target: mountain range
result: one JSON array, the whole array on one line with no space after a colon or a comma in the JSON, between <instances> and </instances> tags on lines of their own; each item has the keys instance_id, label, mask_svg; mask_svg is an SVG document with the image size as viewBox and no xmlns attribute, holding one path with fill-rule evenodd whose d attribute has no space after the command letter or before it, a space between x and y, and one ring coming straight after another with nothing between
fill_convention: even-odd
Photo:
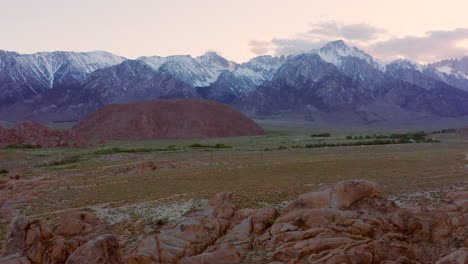
<instances>
[{"instance_id":1,"label":"mountain range","mask_svg":"<svg viewBox=\"0 0 468 264\"><path fill-rule=\"evenodd\" d=\"M25 120L64 122L80 120L104 105L118 103L125 103L158 98L204 98L229 104L253 117L296 118L312 121L351 122L367 123L448 117L459 117L468 115L468 57L446 60L426 65L403 59L384 64L358 48L349 46L339 39L320 48L284 57L260 56L241 64L227 60L214 52L210 52L195 58L188 55L142 57L132 60L102 51L84 53L70 52L46 52L24 55L13 52L0 51L0 120L11 121Z\"/></svg>"}]
</instances>

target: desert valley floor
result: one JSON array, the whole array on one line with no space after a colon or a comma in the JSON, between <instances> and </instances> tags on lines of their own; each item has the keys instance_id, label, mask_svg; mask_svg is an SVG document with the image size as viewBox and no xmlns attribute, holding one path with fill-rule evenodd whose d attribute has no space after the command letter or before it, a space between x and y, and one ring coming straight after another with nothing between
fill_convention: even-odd
<instances>
[{"instance_id":1,"label":"desert valley floor","mask_svg":"<svg viewBox=\"0 0 468 264\"><path fill-rule=\"evenodd\" d=\"M52 226L57 225L56 218L66 210L77 209L92 213L109 224L103 232L116 234L123 248L127 249L140 239L155 233L169 221L190 213L193 209L205 204L208 199L217 193L226 191L233 192L234 204L239 207L260 208L281 208L302 193L322 189L339 181L351 179L365 179L377 182L383 187L383 194L403 207L428 206L446 202L445 193L456 190L468 190L468 140L457 133L435 133L427 137L438 139L439 143L400 144L311 148L304 148L306 144L329 142L344 142L349 134L353 136L402 132L380 128L356 129L319 128L264 122L260 122L269 133L265 135L244 137L192 140L170 140L123 142L108 142L88 148L12 148L0 150L0 169L7 169L9 173L0 174L0 231L0 248L5 239L7 228L14 215L23 214L32 219L39 219ZM310 137L311 133L331 132L331 137Z\"/></svg>"}]
</instances>

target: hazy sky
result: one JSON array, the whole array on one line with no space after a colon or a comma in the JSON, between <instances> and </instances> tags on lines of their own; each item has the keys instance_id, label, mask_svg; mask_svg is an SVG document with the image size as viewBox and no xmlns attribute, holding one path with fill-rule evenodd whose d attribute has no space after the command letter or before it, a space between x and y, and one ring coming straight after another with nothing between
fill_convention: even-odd
<instances>
[{"instance_id":1,"label":"hazy sky","mask_svg":"<svg viewBox=\"0 0 468 264\"><path fill-rule=\"evenodd\" d=\"M386 1L372 0L234 0L34 0L0 0L0 49L28 53L40 51L68 50L79 51L104 50L130 58L136 58L140 56L186 54L197 56L212 49L229 59L241 62L257 55L265 54L280 55L314 48L329 40L342 39L365 50L384 61L404 56L422 62L427 62L445 58L468 55L468 0L390 0Z\"/></svg>"}]
</instances>

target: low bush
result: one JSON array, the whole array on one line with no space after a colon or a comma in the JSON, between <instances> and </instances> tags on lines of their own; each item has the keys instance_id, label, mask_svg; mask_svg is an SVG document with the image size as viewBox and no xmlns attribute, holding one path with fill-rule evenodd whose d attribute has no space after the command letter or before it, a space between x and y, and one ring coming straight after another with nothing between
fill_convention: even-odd
<instances>
[{"instance_id":1,"label":"low bush","mask_svg":"<svg viewBox=\"0 0 468 264\"><path fill-rule=\"evenodd\" d=\"M191 145L188 146L191 148L214 148L218 149L225 148L232 148L232 146L227 145L219 143L218 143L214 145L204 145L199 143L195 143Z\"/></svg>"},{"instance_id":2,"label":"low bush","mask_svg":"<svg viewBox=\"0 0 468 264\"><path fill-rule=\"evenodd\" d=\"M55 161L41 166L59 166L67 164L79 162L83 160L82 157L82 155L72 155L74 156L67 157L61 160Z\"/></svg>"},{"instance_id":3,"label":"low bush","mask_svg":"<svg viewBox=\"0 0 468 264\"><path fill-rule=\"evenodd\" d=\"M41 148L41 145L27 144L13 144L3 147L6 149L34 149Z\"/></svg>"},{"instance_id":4,"label":"low bush","mask_svg":"<svg viewBox=\"0 0 468 264\"><path fill-rule=\"evenodd\" d=\"M311 137L330 137L331 135L330 133L326 132L327 133L313 134L309 136Z\"/></svg>"},{"instance_id":5,"label":"low bush","mask_svg":"<svg viewBox=\"0 0 468 264\"><path fill-rule=\"evenodd\" d=\"M445 129L433 131L432 130L431 134L439 134L450 133L454 133L458 130L454 128L448 128L450 129Z\"/></svg>"},{"instance_id":6,"label":"low bush","mask_svg":"<svg viewBox=\"0 0 468 264\"><path fill-rule=\"evenodd\" d=\"M9 173L9 170L7 169L0 169L0 174L4 174Z\"/></svg>"},{"instance_id":7,"label":"low bush","mask_svg":"<svg viewBox=\"0 0 468 264\"><path fill-rule=\"evenodd\" d=\"M355 140L372 139L380 139L378 140L384 139L388 139L406 141L412 141L410 140L417 141L422 141L426 140L426 138L427 134L423 131L419 131L421 132L410 133L400 134L380 135L376 134L363 136L347 136L346 139L351 140L351 139Z\"/></svg>"},{"instance_id":8,"label":"low bush","mask_svg":"<svg viewBox=\"0 0 468 264\"><path fill-rule=\"evenodd\" d=\"M144 148L126 149L118 147L117 147L106 149L99 150L92 153L92 154L97 155L105 155L123 153L142 153L160 151L173 151L177 150L174 145L172 145L165 148Z\"/></svg>"},{"instance_id":9,"label":"low bush","mask_svg":"<svg viewBox=\"0 0 468 264\"><path fill-rule=\"evenodd\" d=\"M417 143L436 143L440 141L429 139L418 140L408 139L389 139L385 140L379 139L374 139L376 140L362 141L349 142L329 143L328 143L307 144L305 148L318 148L329 147L350 146L372 145L400 144Z\"/></svg>"}]
</instances>

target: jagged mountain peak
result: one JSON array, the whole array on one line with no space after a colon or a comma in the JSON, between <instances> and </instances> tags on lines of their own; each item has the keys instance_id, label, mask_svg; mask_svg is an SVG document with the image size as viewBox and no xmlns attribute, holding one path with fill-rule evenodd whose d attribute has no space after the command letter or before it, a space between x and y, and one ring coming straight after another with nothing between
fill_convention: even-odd
<instances>
[{"instance_id":1,"label":"jagged mountain peak","mask_svg":"<svg viewBox=\"0 0 468 264\"><path fill-rule=\"evenodd\" d=\"M341 40L337 40L329 42L322 47L325 49L346 49L351 48L344 42L346 41L339 39Z\"/></svg>"},{"instance_id":2,"label":"jagged mountain peak","mask_svg":"<svg viewBox=\"0 0 468 264\"><path fill-rule=\"evenodd\" d=\"M213 51L210 51L200 56L195 58L196 61L202 65L209 68L213 69L216 74L219 75L222 71L227 70L233 71L237 68L238 64L234 62L228 60L217 53Z\"/></svg>"},{"instance_id":3,"label":"jagged mountain peak","mask_svg":"<svg viewBox=\"0 0 468 264\"><path fill-rule=\"evenodd\" d=\"M366 62L373 67L382 72L385 72L386 69L384 64L365 52L353 46L349 46L342 40L336 40L338 41L333 41L326 44L320 49L315 49L309 52L318 54L324 60L335 65L335 66L340 67L343 65L343 61L348 57L355 58L362 60Z\"/></svg>"},{"instance_id":4,"label":"jagged mountain peak","mask_svg":"<svg viewBox=\"0 0 468 264\"><path fill-rule=\"evenodd\" d=\"M444 72L450 71L462 73L463 75L468 76L468 56L467 56L457 59L453 59L443 60L439 62L433 63L428 65L428 67L436 68L440 69Z\"/></svg>"},{"instance_id":5,"label":"jagged mountain peak","mask_svg":"<svg viewBox=\"0 0 468 264\"><path fill-rule=\"evenodd\" d=\"M423 72L424 68L424 66L415 61L414 61L410 59L398 59L394 61L393 61L388 64L387 63L387 67L396 67L402 69L416 70L420 72Z\"/></svg>"},{"instance_id":6,"label":"jagged mountain peak","mask_svg":"<svg viewBox=\"0 0 468 264\"><path fill-rule=\"evenodd\" d=\"M12 51L0 50L0 57L3 56L19 56L20 54L16 52Z\"/></svg>"},{"instance_id":7,"label":"jagged mountain peak","mask_svg":"<svg viewBox=\"0 0 468 264\"><path fill-rule=\"evenodd\" d=\"M225 58L220 55L215 51L209 51L198 57L195 59L202 59L213 60L224 59L225 61Z\"/></svg>"},{"instance_id":8,"label":"jagged mountain peak","mask_svg":"<svg viewBox=\"0 0 468 264\"><path fill-rule=\"evenodd\" d=\"M275 72L283 65L286 60L284 56L276 57L269 55L265 55L261 56L255 57L246 62L241 64L239 68L247 68L255 72L260 74L267 80L271 79Z\"/></svg>"}]
</instances>

